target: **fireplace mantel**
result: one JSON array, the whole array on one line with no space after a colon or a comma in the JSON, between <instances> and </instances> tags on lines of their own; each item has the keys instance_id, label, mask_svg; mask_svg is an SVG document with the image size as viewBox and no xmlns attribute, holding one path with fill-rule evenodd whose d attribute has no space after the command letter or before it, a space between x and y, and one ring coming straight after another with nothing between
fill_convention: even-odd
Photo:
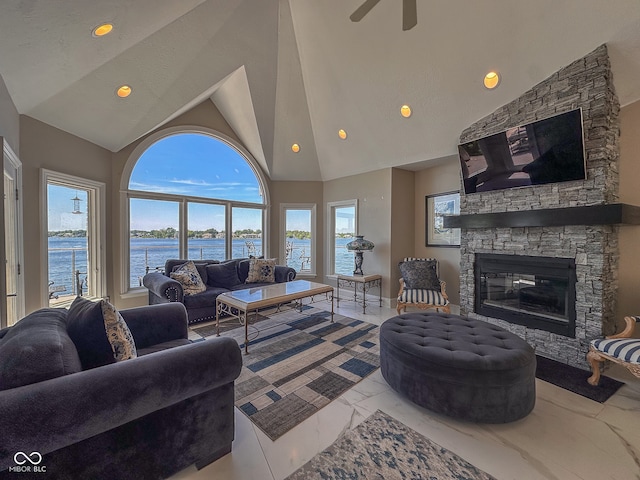
<instances>
[{"instance_id":1,"label":"fireplace mantel","mask_svg":"<svg viewBox=\"0 0 640 480\"><path fill-rule=\"evenodd\" d=\"M477 229L484 228L495 228L584 225L640 225L640 207L627 204L615 203L617 204L585 206L579 207L557 208L532 210L494 213L461 215L444 217L444 227L451 228Z\"/></svg>"}]
</instances>

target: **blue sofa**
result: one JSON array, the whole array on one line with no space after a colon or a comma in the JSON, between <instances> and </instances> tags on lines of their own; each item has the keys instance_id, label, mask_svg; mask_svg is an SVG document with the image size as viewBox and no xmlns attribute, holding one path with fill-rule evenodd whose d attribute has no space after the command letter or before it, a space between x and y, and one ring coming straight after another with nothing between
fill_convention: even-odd
<instances>
[{"instance_id":1,"label":"blue sofa","mask_svg":"<svg viewBox=\"0 0 640 480\"><path fill-rule=\"evenodd\" d=\"M146 274L143 278L143 284L148 290L150 305L177 302L184 303L188 313L188 320L190 324L205 321L214 320L216 315L216 298L221 293L242 289L259 287L269 285L268 283L246 283L251 259L241 258L220 262L216 260L194 260L197 270L206 286L206 291L193 295L184 295L182 285L169 276L174 269L188 261L183 259L171 259L166 261L164 272L153 272ZM275 265L275 283L281 283L291 281L296 278L296 270L287 266Z\"/></svg>"},{"instance_id":2,"label":"blue sofa","mask_svg":"<svg viewBox=\"0 0 640 480\"><path fill-rule=\"evenodd\" d=\"M110 479L163 479L193 464L200 468L230 452L234 433L234 383L243 365L238 343L229 338L221 337L193 343L187 339L187 314L181 303L127 309L120 312L135 341L138 357L86 369L84 351L77 343L87 341L92 349L107 338L103 328L101 339L90 334L72 340L69 334L70 310L48 308L33 312L13 326L0 331L0 478ZM37 468L47 473L39 476L24 474Z\"/></svg>"}]
</instances>

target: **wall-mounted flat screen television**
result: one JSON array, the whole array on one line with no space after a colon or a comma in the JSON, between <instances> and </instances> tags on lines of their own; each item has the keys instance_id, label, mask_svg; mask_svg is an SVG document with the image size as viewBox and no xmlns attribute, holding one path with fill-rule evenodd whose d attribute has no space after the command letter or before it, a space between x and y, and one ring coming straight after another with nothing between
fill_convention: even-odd
<instances>
[{"instance_id":1,"label":"wall-mounted flat screen television","mask_svg":"<svg viewBox=\"0 0 640 480\"><path fill-rule=\"evenodd\" d=\"M500 133L459 145L459 151L465 194L551 183L586 179L586 171L581 109L577 109L565 113L524 125L511 128Z\"/></svg>"}]
</instances>

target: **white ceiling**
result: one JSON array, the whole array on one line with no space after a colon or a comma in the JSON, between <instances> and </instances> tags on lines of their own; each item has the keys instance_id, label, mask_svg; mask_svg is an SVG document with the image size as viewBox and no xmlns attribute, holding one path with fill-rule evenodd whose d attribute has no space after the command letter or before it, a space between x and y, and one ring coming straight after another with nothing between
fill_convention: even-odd
<instances>
[{"instance_id":1,"label":"white ceiling","mask_svg":"<svg viewBox=\"0 0 640 480\"><path fill-rule=\"evenodd\" d=\"M472 123L515 98L545 78L604 43L608 44L614 75L614 83L622 106L640 99L640 2L636 0L418 0L418 25L410 31L402 32L401 1L381 0L360 23L352 23L348 17L364 0L25 0L0 3L0 71L18 111L115 152L202 101L212 101L272 180L326 180L392 166L412 168L455 154L459 133ZM482 76L493 68L503 75L498 89L489 92L482 85ZM91 38L91 29L106 20L115 23L115 31L102 39ZM117 86L125 83L132 85L134 93L125 101L114 96ZM409 103L414 111L410 120L399 116L401 104ZM292 142L302 145L298 155L290 151ZM346 129L348 140L339 140L337 130Z\"/></svg>"}]
</instances>

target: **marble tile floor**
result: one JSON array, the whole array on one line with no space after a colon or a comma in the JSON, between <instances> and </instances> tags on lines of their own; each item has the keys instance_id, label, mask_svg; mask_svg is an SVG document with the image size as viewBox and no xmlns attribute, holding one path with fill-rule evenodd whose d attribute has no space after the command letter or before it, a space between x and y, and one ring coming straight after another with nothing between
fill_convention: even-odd
<instances>
[{"instance_id":1,"label":"marble tile floor","mask_svg":"<svg viewBox=\"0 0 640 480\"><path fill-rule=\"evenodd\" d=\"M565 480L640 480L640 381L624 369L614 365L605 374L627 383L603 405L540 380L536 380L537 400L533 412L524 419L506 425L488 425L459 422L418 407L395 392L388 386L378 370L313 416L273 442L236 409L236 436L231 453L198 472L193 466L173 476L170 480L278 480L286 477L336 440L344 430L353 428L379 409L465 459L500 480L535 480L542 479ZM396 314L395 309L368 305L366 315L352 303L343 301L337 313L378 324Z\"/></svg>"}]
</instances>

